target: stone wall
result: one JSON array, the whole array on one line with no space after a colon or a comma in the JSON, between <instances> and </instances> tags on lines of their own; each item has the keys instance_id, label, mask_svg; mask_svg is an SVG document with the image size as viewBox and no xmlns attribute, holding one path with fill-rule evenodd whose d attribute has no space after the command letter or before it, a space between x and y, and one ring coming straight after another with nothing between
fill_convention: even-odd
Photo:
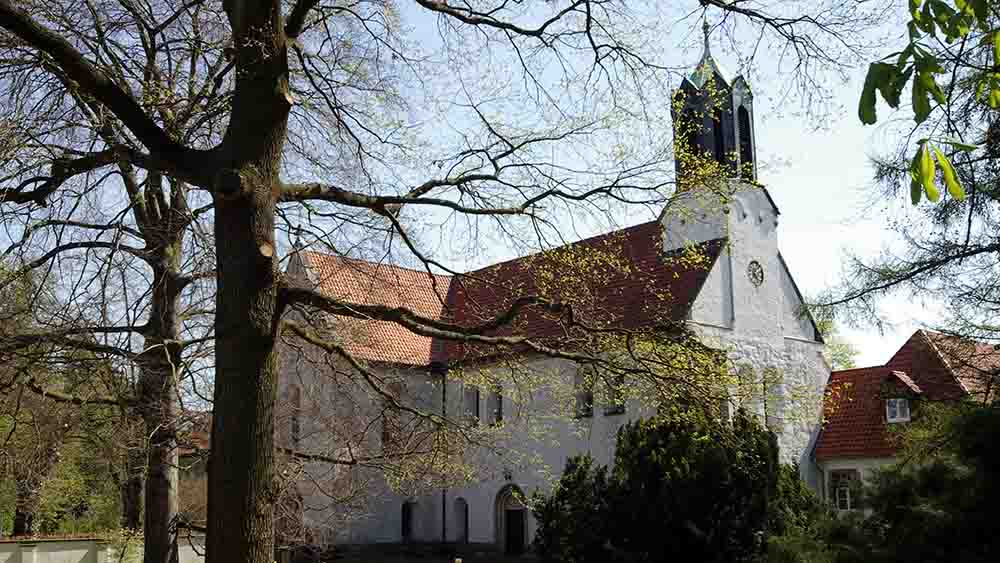
<instances>
[{"instance_id":1,"label":"stone wall","mask_svg":"<svg viewBox=\"0 0 1000 563\"><path fill-rule=\"evenodd\" d=\"M108 541L92 539L46 539L24 540L0 540L0 563L116 563L120 561L124 563L142 562L141 547L123 558ZM200 563L204 561L204 542L202 538L184 539L179 545L179 563Z\"/></svg>"}]
</instances>

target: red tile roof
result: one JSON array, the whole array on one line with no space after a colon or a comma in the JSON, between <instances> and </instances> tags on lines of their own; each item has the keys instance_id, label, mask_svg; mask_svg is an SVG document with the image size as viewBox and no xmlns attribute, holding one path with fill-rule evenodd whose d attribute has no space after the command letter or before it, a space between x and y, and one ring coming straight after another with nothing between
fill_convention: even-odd
<instances>
[{"instance_id":1,"label":"red tile roof","mask_svg":"<svg viewBox=\"0 0 1000 563\"><path fill-rule=\"evenodd\" d=\"M892 457L896 452L884 419L887 391L897 395L901 392L915 398L939 401L963 400L970 397L981 400L996 395L996 385L1000 383L1000 354L992 345L925 330L917 330L884 366L832 372L824 401L824 426L817 441L815 459Z\"/></svg>"},{"instance_id":2,"label":"red tile roof","mask_svg":"<svg viewBox=\"0 0 1000 563\"><path fill-rule=\"evenodd\" d=\"M589 328L644 329L685 319L707 276L725 245L725 239L717 239L688 248L662 252L662 224L655 221L584 240L549 251L487 267L453 281L450 302L455 303L455 321L466 326L480 324L506 311L519 296L538 295L550 301L571 305L574 322ZM586 346L593 337L593 332L570 324L565 313L554 315L537 308L530 308L513 323L494 333L500 335L524 334L539 342L566 347ZM448 354L451 359L465 359L491 353L487 350L452 344Z\"/></svg>"},{"instance_id":3,"label":"red tile roof","mask_svg":"<svg viewBox=\"0 0 1000 563\"><path fill-rule=\"evenodd\" d=\"M894 379L892 370L886 367L872 367L832 372L824 399L824 424L815 451L815 458L820 461L837 458L872 458L893 456L896 450L887 431L884 414L883 384Z\"/></svg>"},{"instance_id":4,"label":"red tile roof","mask_svg":"<svg viewBox=\"0 0 1000 563\"><path fill-rule=\"evenodd\" d=\"M301 255L319 290L332 297L354 304L405 307L422 316L437 319L443 319L451 278L387 264L377 263L308 251L303 251ZM345 348L357 359L390 363L414 365L429 365L434 354L434 344L431 338L413 333L395 322L351 317L337 317L334 330L343 340Z\"/></svg>"},{"instance_id":5,"label":"red tile roof","mask_svg":"<svg viewBox=\"0 0 1000 563\"><path fill-rule=\"evenodd\" d=\"M955 375L943 361L925 330L918 330L902 346L885 365L894 370L901 371L911 376L920 386L928 396L936 400L957 400L963 398L967 395Z\"/></svg>"},{"instance_id":6,"label":"red tile roof","mask_svg":"<svg viewBox=\"0 0 1000 563\"><path fill-rule=\"evenodd\" d=\"M981 401L996 397L1000 386L1000 351L992 344L979 342L951 335L927 331L922 331L933 345L943 361L951 370L965 392L974 399Z\"/></svg>"},{"instance_id":7,"label":"red tile roof","mask_svg":"<svg viewBox=\"0 0 1000 563\"><path fill-rule=\"evenodd\" d=\"M653 221L570 244L556 249L497 264L453 278L399 267L311 252L300 253L319 290L350 303L377 304L406 307L425 317L448 320L467 327L479 324L506 310L518 296L536 295L556 303L571 304L575 321L591 327L644 328L684 319L725 244L721 239L666 254L661 252L662 228L659 222ZM486 352L417 335L392 322L340 317L337 333L344 337L346 348L359 360L426 366L432 361L459 360ZM494 334L518 334L549 343L580 344L586 331L568 326L566 315L552 315L537 307L528 307L509 325Z\"/></svg>"}]
</instances>

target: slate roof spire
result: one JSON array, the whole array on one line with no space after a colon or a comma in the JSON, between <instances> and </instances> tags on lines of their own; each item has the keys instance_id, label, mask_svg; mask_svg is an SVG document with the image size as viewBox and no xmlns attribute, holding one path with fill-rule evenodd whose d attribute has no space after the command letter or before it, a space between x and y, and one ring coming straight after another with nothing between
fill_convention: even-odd
<instances>
[{"instance_id":1,"label":"slate roof spire","mask_svg":"<svg viewBox=\"0 0 1000 563\"><path fill-rule=\"evenodd\" d=\"M706 18L704 18L702 27L704 38L704 43L702 56L688 79L699 89L705 86L714 73L726 86L730 86L731 82L728 74L719 64L712 55L710 46L711 40L711 27Z\"/></svg>"},{"instance_id":2,"label":"slate roof spire","mask_svg":"<svg viewBox=\"0 0 1000 563\"><path fill-rule=\"evenodd\" d=\"M704 45L701 57L689 76L683 78L679 87L672 95L675 147L687 147L674 152L677 156L675 165L679 189L685 190L700 182L699 171L705 170L703 164L705 157L719 163L729 178L737 178L751 182L756 182L756 152L753 122L753 95L745 78L741 76L732 79L716 60L711 51L711 26L705 18L702 25Z\"/></svg>"}]
</instances>

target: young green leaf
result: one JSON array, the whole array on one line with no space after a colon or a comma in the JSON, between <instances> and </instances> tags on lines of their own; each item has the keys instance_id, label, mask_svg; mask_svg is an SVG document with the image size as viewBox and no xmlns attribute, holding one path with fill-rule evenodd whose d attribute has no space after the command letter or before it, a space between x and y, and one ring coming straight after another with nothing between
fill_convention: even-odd
<instances>
[{"instance_id":1,"label":"young green leaf","mask_svg":"<svg viewBox=\"0 0 1000 563\"><path fill-rule=\"evenodd\" d=\"M912 87L912 103L915 121L919 124L926 120L931 112L931 108L926 89L921 80L914 80Z\"/></svg>"},{"instance_id":2,"label":"young green leaf","mask_svg":"<svg viewBox=\"0 0 1000 563\"><path fill-rule=\"evenodd\" d=\"M919 148L911 161L909 172L911 179L910 185L911 193L911 201L913 205L919 204L921 200L923 192L923 186L920 177L920 159L921 151Z\"/></svg>"},{"instance_id":3,"label":"young green leaf","mask_svg":"<svg viewBox=\"0 0 1000 563\"><path fill-rule=\"evenodd\" d=\"M937 84L932 73L930 72L919 72L918 77L926 90L932 94L935 100L940 104L946 104L946 99L945 94Z\"/></svg>"},{"instance_id":4,"label":"young green leaf","mask_svg":"<svg viewBox=\"0 0 1000 563\"><path fill-rule=\"evenodd\" d=\"M994 61L994 65L1000 65L1000 32L995 32L993 35L993 47Z\"/></svg>"},{"instance_id":5,"label":"young green leaf","mask_svg":"<svg viewBox=\"0 0 1000 563\"><path fill-rule=\"evenodd\" d=\"M871 64L867 73L862 93L859 104L859 117L862 123L868 125L876 123L877 118L875 106L876 102L876 94L878 74L875 68L875 64Z\"/></svg>"},{"instance_id":6,"label":"young green leaf","mask_svg":"<svg viewBox=\"0 0 1000 563\"><path fill-rule=\"evenodd\" d=\"M919 204L921 200L923 192L923 188L921 183L915 178L911 178L911 182L910 186L911 192L911 201L913 205Z\"/></svg>"},{"instance_id":7,"label":"young green leaf","mask_svg":"<svg viewBox=\"0 0 1000 563\"><path fill-rule=\"evenodd\" d=\"M996 109L1000 108L1000 88L997 87L996 84L990 84L990 95L988 99L988 103L992 109Z\"/></svg>"},{"instance_id":8,"label":"young green leaf","mask_svg":"<svg viewBox=\"0 0 1000 563\"><path fill-rule=\"evenodd\" d=\"M977 145L967 143L956 140L950 139L941 139L940 142L950 145L956 149L966 152L970 152L974 151L979 148Z\"/></svg>"},{"instance_id":9,"label":"young green leaf","mask_svg":"<svg viewBox=\"0 0 1000 563\"><path fill-rule=\"evenodd\" d=\"M935 185L935 179L936 165L927 143L924 143L920 150L919 174L926 193L930 201L937 202L940 198L940 194Z\"/></svg>"},{"instance_id":10,"label":"young green leaf","mask_svg":"<svg viewBox=\"0 0 1000 563\"><path fill-rule=\"evenodd\" d=\"M953 167L946 155L941 152L937 147L934 147L934 154L941 169L944 180L949 193L953 198L960 201L964 199L965 193Z\"/></svg>"},{"instance_id":11,"label":"young green leaf","mask_svg":"<svg viewBox=\"0 0 1000 563\"><path fill-rule=\"evenodd\" d=\"M902 84L898 84L901 77L896 66L885 63L872 63L870 72L874 74L874 78L876 86L882 97L891 108L898 108L901 94Z\"/></svg>"}]
</instances>

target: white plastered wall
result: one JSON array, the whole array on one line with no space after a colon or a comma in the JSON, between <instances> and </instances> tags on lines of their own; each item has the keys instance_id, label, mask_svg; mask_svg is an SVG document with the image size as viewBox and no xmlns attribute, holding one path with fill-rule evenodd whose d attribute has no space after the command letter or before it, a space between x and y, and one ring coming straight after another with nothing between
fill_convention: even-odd
<instances>
[{"instance_id":1,"label":"white plastered wall","mask_svg":"<svg viewBox=\"0 0 1000 563\"><path fill-rule=\"evenodd\" d=\"M815 330L809 318L802 315L802 303L790 274L778 251L778 214L764 189L733 183L734 193L724 208L712 195L684 194L662 216L665 248L672 248L725 236L729 244L720 255L691 310L690 322L707 343L728 350L736 365L746 365L759 375L767 368L777 374L781 384L768 390L771 427L777 432L783 462L799 462L801 474L809 485L818 489L819 477L811 460L811 450L818 435L822 395L830 370L822 356L822 344L815 340ZM752 260L759 263L764 273L763 283L758 286L751 281L747 271ZM753 406L762 417L766 406L761 402Z\"/></svg>"}]
</instances>

